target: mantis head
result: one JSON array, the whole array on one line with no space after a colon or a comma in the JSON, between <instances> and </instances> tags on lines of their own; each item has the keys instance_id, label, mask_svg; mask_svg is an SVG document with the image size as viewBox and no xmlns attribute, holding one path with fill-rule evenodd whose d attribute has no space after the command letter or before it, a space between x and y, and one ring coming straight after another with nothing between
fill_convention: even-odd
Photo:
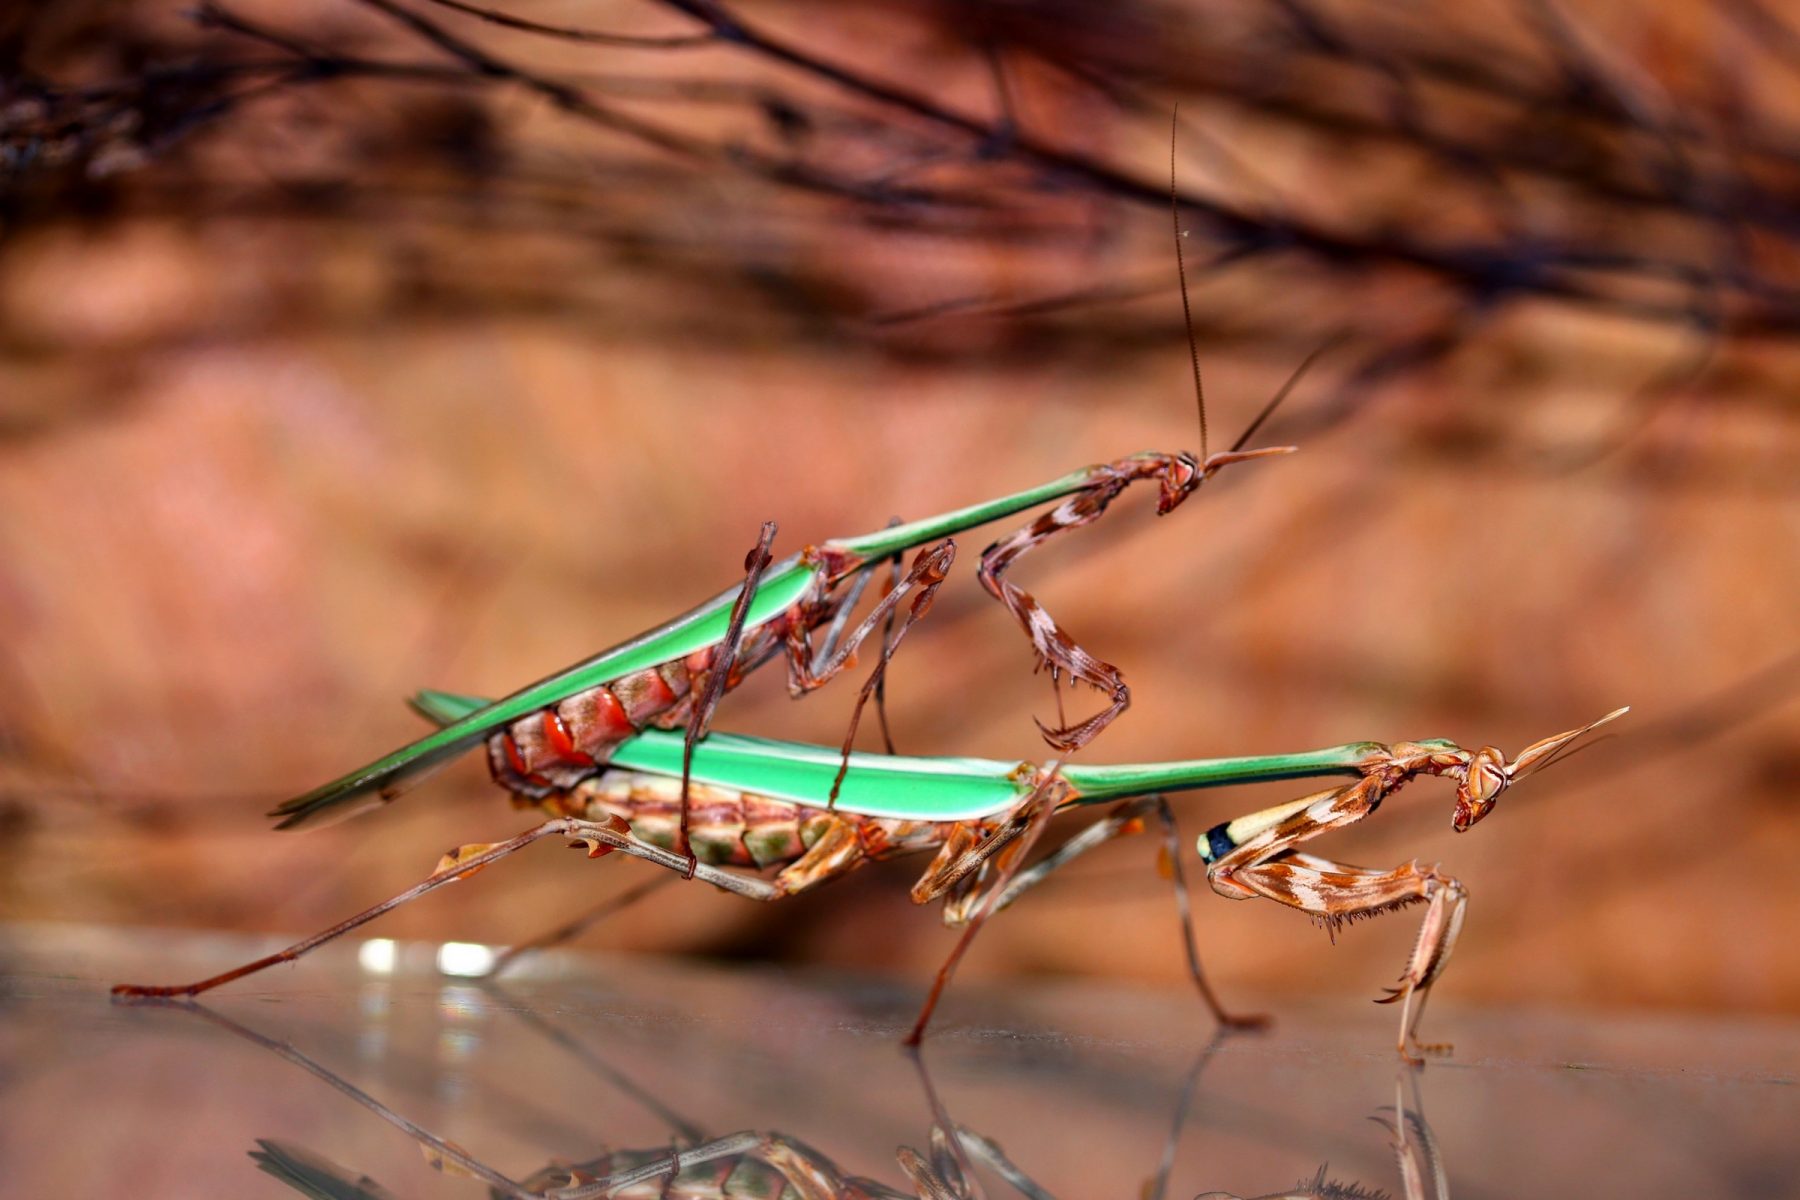
<instances>
[{"instance_id":1,"label":"mantis head","mask_svg":"<svg viewBox=\"0 0 1800 1200\"><path fill-rule=\"evenodd\" d=\"M1203 463L1190 453L1183 451L1169 459L1160 480L1160 493L1157 508L1158 515L1165 515L1178 506L1216 472L1233 463L1293 453L1299 448L1291 445L1268 447L1245 451L1236 448L1207 456Z\"/></svg>"},{"instance_id":2,"label":"mantis head","mask_svg":"<svg viewBox=\"0 0 1800 1200\"><path fill-rule=\"evenodd\" d=\"M1501 750L1486 745L1471 755L1459 778L1453 827L1456 832L1465 832L1491 811L1501 793L1515 781L1547 766L1568 746L1587 733L1618 718L1629 711L1629 707L1622 707L1587 725L1541 740L1529 746L1509 763Z\"/></svg>"}]
</instances>

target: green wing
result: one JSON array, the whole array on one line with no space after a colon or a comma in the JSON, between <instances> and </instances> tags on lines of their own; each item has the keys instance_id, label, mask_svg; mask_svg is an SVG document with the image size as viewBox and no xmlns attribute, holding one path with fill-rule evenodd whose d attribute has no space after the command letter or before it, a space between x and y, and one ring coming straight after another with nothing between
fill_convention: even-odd
<instances>
[{"instance_id":1,"label":"green wing","mask_svg":"<svg viewBox=\"0 0 1800 1200\"><path fill-rule=\"evenodd\" d=\"M328 814L334 819L389 801L430 772L482 743L489 735L518 718L588 688L614 680L632 672L674 660L722 640L740 584L668 623L528 686L504 698L467 713L441 729L329 783L279 806L268 815L284 818L276 828L286 829L317 823ZM817 564L794 555L771 568L761 581L746 620L746 630L770 620L799 600L820 576Z\"/></svg>"},{"instance_id":2,"label":"green wing","mask_svg":"<svg viewBox=\"0 0 1800 1200\"><path fill-rule=\"evenodd\" d=\"M1007 812L1030 792L1028 764L971 758L908 757L853 753L835 807L858 815L928 821L974 820ZM693 780L822 808L826 806L842 758L837 748L716 733L696 745L692 773ZM677 732L647 730L620 746L610 761L610 766L680 777L685 738Z\"/></svg>"},{"instance_id":3,"label":"green wing","mask_svg":"<svg viewBox=\"0 0 1800 1200\"><path fill-rule=\"evenodd\" d=\"M859 815L933 821L967 820L993 816L1010 810L1030 790L1023 764L973 758L926 758L853 753L836 807ZM825 807L840 765L840 750L715 732L696 745L691 775L696 782L746 791L816 807ZM646 730L616 748L608 766L679 778L686 738L676 731ZM423 690L409 699L412 708L438 724L455 721L487 704L483 698Z\"/></svg>"}]
</instances>

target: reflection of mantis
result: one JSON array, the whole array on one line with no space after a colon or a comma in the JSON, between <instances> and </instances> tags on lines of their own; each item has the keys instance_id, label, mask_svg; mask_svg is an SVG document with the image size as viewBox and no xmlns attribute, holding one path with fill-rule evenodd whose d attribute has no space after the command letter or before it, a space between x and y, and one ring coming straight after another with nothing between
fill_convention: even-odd
<instances>
[{"instance_id":1,"label":"reflection of mantis","mask_svg":"<svg viewBox=\"0 0 1800 1200\"><path fill-rule=\"evenodd\" d=\"M496 1200L597 1200L602 1197L624 1200L978 1200L982 1193L970 1174L972 1162L990 1169L1028 1200L1049 1200L1049 1194L1014 1164L995 1142L952 1121L942 1107L921 1060L915 1060L934 1118L925 1152L901 1146L895 1156L912 1189L904 1190L843 1171L829 1157L797 1138L782 1133L746 1131L700 1142L691 1123L677 1120L677 1143L648 1150L617 1150L577 1163L553 1163L521 1181L512 1180L454 1144L423 1128L291 1046L259 1034L228 1017L191 1002L172 1002L302 1068L416 1140L432 1165L447 1173L486 1183ZM260 1138L251 1155L261 1170L316 1200L394 1200L393 1194L374 1181L293 1143ZM1216 1039L1201 1055L1188 1076L1157 1177L1141 1194L1147 1200L1160 1200L1165 1190L1173 1149L1203 1067L1217 1045Z\"/></svg>"},{"instance_id":2,"label":"reflection of mantis","mask_svg":"<svg viewBox=\"0 0 1800 1200\"><path fill-rule=\"evenodd\" d=\"M1424 1116L1417 1072L1406 1072L1406 1080L1396 1080L1396 1101L1391 1115L1372 1118L1389 1132L1400 1175L1405 1200L1450 1200L1446 1171L1434 1135ZM1201 1193L1193 1200L1386 1200L1387 1194L1358 1183L1330 1180L1323 1164L1312 1179L1300 1181L1293 1189L1249 1198L1222 1191Z\"/></svg>"},{"instance_id":3,"label":"reflection of mantis","mask_svg":"<svg viewBox=\"0 0 1800 1200\"><path fill-rule=\"evenodd\" d=\"M1254 1023L1226 1014L1201 974L1167 791L1305 776L1350 775L1356 781L1217 826L1200 843L1214 890L1234 898L1270 897L1334 925L1421 902L1428 905L1415 953L1390 999L1403 1000L1399 1050L1409 1058L1424 993L1442 972L1461 925L1465 891L1444 873L1412 864L1384 874L1297 853L1298 844L1372 814L1383 800L1418 775L1443 775L1457 783L1455 829L1464 831L1490 811L1502 790L1614 715L1540 741L1510 761L1492 746L1471 752L1447 741L1351 744L1289 755L1116 766L1035 766L1025 763L852 754L847 777L834 750L719 734L706 739L686 762L684 741L674 733L648 732L614 751L613 772L540 801L548 820L508 841L462 847L446 856L432 876L405 892L287 949L220 975L178 987L119 987L127 994L193 994L296 957L396 907L550 836L587 844L593 856L619 850L752 899L771 901L802 892L873 861L932 849L937 853L911 893L917 903L943 898L947 923L967 930L938 976L909 1040L917 1042L951 973L981 922L1080 854L1157 819L1174 880L1192 978L1217 1019L1224 1025ZM1025 867L1025 854L1056 810L1112 802L1112 810L1046 858ZM684 768L700 786L693 843L697 864L676 853ZM414 701L419 710L447 723L484 702L428 692ZM716 865L778 869L766 879ZM845 785L834 807L828 797L840 777Z\"/></svg>"},{"instance_id":4,"label":"reflection of mantis","mask_svg":"<svg viewBox=\"0 0 1800 1200\"><path fill-rule=\"evenodd\" d=\"M417 1141L430 1162L446 1173L485 1182L494 1198L512 1200L796 1200L977 1200L983 1194L974 1169L989 1171L1025 1200L1052 1200L1052 1193L1015 1164L999 1144L949 1117L920 1058L914 1061L933 1118L924 1151L901 1145L895 1157L908 1182L904 1189L843 1171L830 1157L795 1136L747 1131L706 1140L695 1125L671 1113L558 1028L541 1022L526 1009L507 1008L670 1121L674 1142L653 1149L611 1151L580 1162L551 1164L516 1182L406 1118L289 1045L270 1039L200 1005L182 1002L177 1005L275 1053L317 1077ZM1396 1083L1395 1106L1374 1118L1389 1132L1406 1200L1450 1200L1446 1172L1421 1103L1418 1073L1406 1070ZM379 1183L288 1142L262 1138L250 1156L268 1173L316 1200L395 1200ZM1221 1041L1217 1037L1198 1054L1182 1085L1155 1174L1119 1191L1141 1200L1162 1200L1167 1194L1176 1153L1196 1091ZM1330 1180L1324 1168L1292 1189L1257 1197L1253 1200L1375 1200L1387 1194L1358 1183ZM1209 1191L1194 1200L1250 1200L1228 1192Z\"/></svg>"}]
</instances>

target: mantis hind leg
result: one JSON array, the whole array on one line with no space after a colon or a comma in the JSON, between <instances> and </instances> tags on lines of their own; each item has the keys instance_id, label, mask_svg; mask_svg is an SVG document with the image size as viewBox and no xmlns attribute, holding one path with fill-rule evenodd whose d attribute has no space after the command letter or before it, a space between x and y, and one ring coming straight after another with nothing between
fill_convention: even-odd
<instances>
[{"instance_id":1,"label":"mantis hind leg","mask_svg":"<svg viewBox=\"0 0 1800 1200\"><path fill-rule=\"evenodd\" d=\"M360 913L284 949L215 976L183 985L157 986L122 984L113 987L112 995L138 998L192 996L276 965L295 960L390 911L443 886L466 879L483 868L546 837L560 835L589 845L591 856L619 851L750 899L773 900L784 894L767 881L692 862L686 857L639 840L618 825L564 817L552 819L503 842L465 846L446 854L432 874L416 885Z\"/></svg>"}]
</instances>

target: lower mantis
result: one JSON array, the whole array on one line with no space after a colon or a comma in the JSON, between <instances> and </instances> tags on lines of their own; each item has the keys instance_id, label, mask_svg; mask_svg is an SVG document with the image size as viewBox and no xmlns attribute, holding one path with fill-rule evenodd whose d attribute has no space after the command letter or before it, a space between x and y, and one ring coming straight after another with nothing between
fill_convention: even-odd
<instances>
[{"instance_id":1,"label":"lower mantis","mask_svg":"<svg viewBox=\"0 0 1800 1200\"><path fill-rule=\"evenodd\" d=\"M650 1149L613 1149L579 1162L557 1161L517 1181L402 1114L294 1047L253 1030L230 1017L193 1002L166 1002L190 1012L302 1069L412 1138L438 1170L485 1184L494 1200L722 1200L980 1200L971 1165L985 1165L1027 1200L1048 1200L1049 1193L1010 1160L1000 1144L952 1119L940 1100L922 1058L914 1061L933 1118L924 1152L902 1144L894 1154L911 1187L904 1190L850 1172L801 1139L782 1132L749 1130L711 1138L596 1059L588 1060L615 1083L625 1084L673 1125L671 1142ZM393 1194L361 1172L352 1172L298 1145L261 1137L250 1156L260 1170L304 1195L341 1200L394 1200ZM1151 1200L1165 1196L1175 1148L1200 1077L1221 1041L1216 1037L1201 1052L1187 1074L1158 1171L1138 1195Z\"/></svg>"},{"instance_id":2,"label":"lower mantis","mask_svg":"<svg viewBox=\"0 0 1800 1200\"><path fill-rule=\"evenodd\" d=\"M456 848L419 885L286 949L210 978L176 986L119 985L114 994L149 996L193 995L297 957L424 894L457 881L546 837L587 845L592 858L621 851L747 898L767 902L799 894L871 862L929 850L937 852L910 893L917 904L942 899L945 923L965 930L936 979L907 1041L917 1045L958 962L983 922L1071 860L1156 818L1163 830L1192 981L1215 1019L1226 1027L1258 1024L1225 1011L1202 974L1180 861L1175 817L1164 793L1230 784L1336 775L1353 781L1214 826L1199 841L1212 889L1233 899L1267 897L1335 926L1423 902L1427 906L1415 950L1386 1002L1402 1002L1398 1053L1421 1062L1415 1031L1426 993L1443 972L1461 928L1467 895L1460 883L1437 868L1411 863L1383 873L1299 853L1299 844L1372 815L1384 800L1421 775L1445 776L1456 784L1453 829L1464 832L1488 814L1510 784L1547 765L1576 739L1628 711L1620 708L1597 721L1535 742L1511 760L1491 745L1471 751L1445 739L1393 743L1359 742L1290 754L1106 766L851 754L847 776L838 750L716 733L694 749L675 733L649 730L616 748L610 772L536 801L546 820L509 840ZM1024 860L1052 814L1103 804L1113 808L1042 860L1025 867ZM444 723L483 706L481 699L426 691L413 700L419 711ZM693 858L677 853L690 776L694 785ZM773 870L766 878L725 867Z\"/></svg>"},{"instance_id":3,"label":"lower mantis","mask_svg":"<svg viewBox=\"0 0 1800 1200\"><path fill-rule=\"evenodd\" d=\"M612 1149L580 1162L557 1161L517 1181L403 1115L291 1045L252 1030L232 1018L191 1002L172 1003L308 1072L417 1142L429 1162L445 1173L484 1183L495 1200L723 1200L778 1196L795 1200L977 1200L983 1194L973 1168L985 1167L1025 1200L1049 1200L1051 1193L1012 1161L1000 1144L954 1119L944 1107L922 1057L913 1060L932 1118L924 1151L901 1145L894 1155L909 1184L904 1190L848 1171L806 1141L783 1132L747 1130L709 1139L696 1123L680 1116L558 1028L522 1008L507 1008L671 1124L671 1141L650 1149ZM1388 1132L1406 1200L1447 1200L1449 1192L1445 1162L1423 1110L1418 1072L1404 1071L1395 1084L1395 1104L1370 1118ZM259 1169L302 1194L336 1200L393 1200L393 1194L362 1173L350 1171L292 1143L261 1137L250 1154ZM1131 1191L1142 1200L1159 1200L1168 1193L1176 1152L1200 1081L1223 1040L1217 1035L1197 1054L1181 1088L1156 1172ZM1224 1191L1204 1191L1194 1200L1346 1200L1383 1195L1360 1184L1330 1179L1325 1166L1288 1190L1251 1198Z\"/></svg>"}]
</instances>

